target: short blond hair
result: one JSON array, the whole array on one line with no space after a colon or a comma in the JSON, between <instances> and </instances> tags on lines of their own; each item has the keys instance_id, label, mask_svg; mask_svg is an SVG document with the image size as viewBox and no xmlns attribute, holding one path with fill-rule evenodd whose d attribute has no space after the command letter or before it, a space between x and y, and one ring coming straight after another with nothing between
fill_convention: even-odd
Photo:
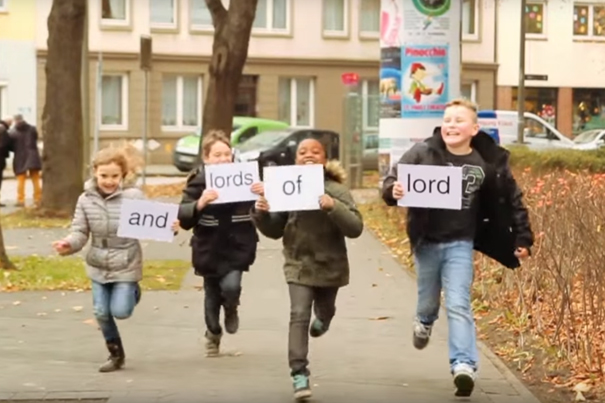
<instances>
[{"instance_id":1,"label":"short blond hair","mask_svg":"<svg viewBox=\"0 0 605 403\"><path fill-rule=\"evenodd\" d=\"M446 104L446 109L450 107L456 106L460 106L468 109L473 112L474 117L473 121L477 122L478 118L477 113L478 115L478 105L475 103L465 98L457 98L450 101Z\"/></svg>"},{"instance_id":2,"label":"short blond hair","mask_svg":"<svg viewBox=\"0 0 605 403\"><path fill-rule=\"evenodd\" d=\"M220 130L210 130L207 134L203 136L202 145L202 153L204 157L208 156L213 145L218 142L221 142L228 146L231 150L230 138L226 135L224 131Z\"/></svg>"}]
</instances>

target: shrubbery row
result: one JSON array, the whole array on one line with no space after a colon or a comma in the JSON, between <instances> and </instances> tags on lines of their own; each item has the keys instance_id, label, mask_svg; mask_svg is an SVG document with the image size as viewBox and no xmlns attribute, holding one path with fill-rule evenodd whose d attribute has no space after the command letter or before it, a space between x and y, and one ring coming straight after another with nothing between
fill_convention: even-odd
<instances>
[{"instance_id":1,"label":"shrubbery row","mask_svg":"<svg viewBox=\"0 0 605 403\"><path fill-rule=\"evenodd\" d=\"M605 149L585 151L564 149L551 149L539 151L531 150L523 146L513 146L508 148L511 152L511 166L518 168L524 168L528 167L535 171L542 171L565 170L572 172L576 172L587 171L591 173L605 173Z\"/></svg>"}]
</instances>

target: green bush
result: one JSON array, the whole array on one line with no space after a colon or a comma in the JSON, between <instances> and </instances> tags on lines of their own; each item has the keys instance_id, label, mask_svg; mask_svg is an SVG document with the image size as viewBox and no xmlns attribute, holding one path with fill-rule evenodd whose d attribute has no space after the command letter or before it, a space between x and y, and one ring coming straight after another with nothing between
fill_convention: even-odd
<instances>
[{"instance_id":1,"label":"green bush","mask_svg":"<svg viewBox=\"0 0 605 403\"><path fill-rule=\"evenodd\" d=\"M512 167L519 168L525 168L530 167L532 170L539 171L567 170L572 172L587 171L594 173L605 173L605 149L585 151L564 149L551 149L539 151L531 150L524 146L512 146L507 148L511 151L510 163Z\"/></svg>"}]
</instances>

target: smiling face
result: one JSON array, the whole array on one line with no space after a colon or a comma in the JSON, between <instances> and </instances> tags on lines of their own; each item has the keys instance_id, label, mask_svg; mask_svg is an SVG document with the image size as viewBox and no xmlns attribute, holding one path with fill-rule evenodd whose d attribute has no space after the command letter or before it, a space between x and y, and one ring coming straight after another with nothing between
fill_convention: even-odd
<instances>
[{"instance_id":1,"label":"smiling face","mask_svg":"<svg viewBox=\"0 0 605 403\"><path fill-rule=\"evenodd\" d=\"M208 152L203 159L205 164L213 164L232 163L232 150L229 145L222 141L215 141L209 148Z\"/></svg>"},{"instance_id":2,"label":"smiling face","mask_svg":"<svg viewBox=\"0 0 605 403\"><path fill-rule=\"evenodd\" d=\"M99 190L104 193L109 195L115 192L118 188L123 178L124 173L120 165L116 164L115 162L111 162L111 163L100 165L95 168L94 174Z\"/></svg>"},{"instance_id":3,"label":"smiling face","mask_svg":"<svg viewBox=\"0 0 605 403\"><path fill-rule=\"evenodd\" d=\"M299 145L297 149L296 160L296 164L300 165L307 164L318 164L325 165L326 161L326 153L324 148L321 143L317 140L313 139L307 139L302 141Z\"/></svg>"},{"instance_id":4,"label":"smiling face","mask_svg":"<svg viewBox=\"0 0 605 403\"><path fill-rule=\"evenodd\" d=\"M441 134L448 150L453 151L453 150L466 151L470 148L470 144L472 139L479 131L476 114L473 110L466 106L462 105L452 105L447 107L444 114L443 123L441 127Z\"/></svg>"}]
</instances>

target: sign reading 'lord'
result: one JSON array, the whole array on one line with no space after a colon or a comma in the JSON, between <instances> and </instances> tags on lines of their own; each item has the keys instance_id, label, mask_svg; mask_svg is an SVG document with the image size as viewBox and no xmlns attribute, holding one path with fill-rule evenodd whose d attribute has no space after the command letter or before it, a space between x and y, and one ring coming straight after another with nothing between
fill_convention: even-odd
<instances>
[{"instance_id":1,"label":"sign reading 'lord'","mask_svg":"<svg viewBox=\"0 0 605 403\"><path fill-rule=\"evenodd\" d=\"M319 209L319 199L324 193L324 169L323 165L305 165L273 166L264 168L264 179L265 195L271 212L315 210Z\"/></svg>"},{"instance_id":2,"label":"sign reading 'lord'","mask_svg":"<svg viewBox=\"0 0 605 403\"><path fill-rule=\"evenodd\" d=\"M255 183L260 183L258 162L244 162L242 163L213 164L205 165L205 176L207 188L216 190L219 198L212 204L239 202L256 200L258 196L251 192L251 186Z\"/></svg>"},{"instance_id":3,"label":"sign reading 'lord'","mask_svg":"<svg viewBox=\"0 0 605 403\"><path fill-rule=\"evenodd\" d=\"M403 185L404 197L398 201L398 205L404 207L435 208L457 210L462 208L462 167L444 166L416 165L398 164L398 181Z\"/></svg>"}]
</instances>

